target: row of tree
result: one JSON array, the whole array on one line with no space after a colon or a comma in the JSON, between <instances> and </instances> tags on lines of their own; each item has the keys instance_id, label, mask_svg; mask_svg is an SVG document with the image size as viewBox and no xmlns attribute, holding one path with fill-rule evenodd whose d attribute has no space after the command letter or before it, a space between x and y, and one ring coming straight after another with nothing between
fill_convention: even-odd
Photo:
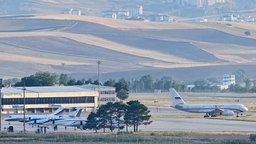
<instances>
[{"instance_id":1,"label":"row of tree","mask_svg":"<svg viewBox=\"0 0 256 144\"><path fill-rule=\"evenodd\" d=\"M96 133L99 129L103 129L103 132L105 132L105 129L108 128L112 131L117 127L119 132L123 127L122 125L126 124L126 131L128 131L128 126L133 126L133 131L136 132L138 131L139 125L147 125L151 123L150 119L151 115L149 115L149 111L150 112L146 106L142 104L138 101L130 101L125 104L121 102L117 102L113 103L110 102L104 105L101 105L96 113L95 112L91 112L88 116L86 126L87 129L95 130Z\"/></svg>"},{"instance_id":2,"label":"row of tree","mask_svg":"<svg viewBox=\"0 0 256 144\"><path fill-rule=\"evenodd\" d=\"M122 78L116 81L116 80L111 79L101 84L101 85L110 86L116 87L117 95L122 101L128 97L128 92L152 92L155 90L167 91L171 87L175 88L178 91L185 91L206 92L218 92L222 91L229 92L256 92L256 80L250 80L246 74L244 70L239 70L234 73L236 77L236 84L231 86L226 90L221 90L219 86L223 83L214 78L210 78L203 80L198 80L194 82L185 82L173 80L171 77L163 77L159 79L155 79L150 75L145 75L138 79L126 80ZM60 74L59 76L53 73L45 72L37 72L36 74L26 77L22 78L22 79L15 82L12 80L4 80L8 83L15 83L15 86L50 86L58 84L67 86L89 84L99 84L98 80L86 79L77 80L72 78L66 74ZM188 84L196 86L192 89L188 89L187 86Z\"/></svg>"},{"instance_id":3,"label":"row of tree","mask_svg":"<svg viewBox=\"0 0 256 144\"><path fill-rule=\"evenodd\" d=\"M144 75L146 76L142 76L139 80L132 80L128 81L123 78L117 81L111 79L103 83L103 85L108 86L112 86L116 87L117 92L120 91L122 92L120 93L124 93L128 91L137 92L151 92L155 89L167 90L171 87L173 87L180 90L185 91L186 87L185 83L179 82L176 81L169 77L164 77L159 80L154 80L152 76L150 75ZM77 80L73 78L72 78L66 74L62 74L58 75L54 73L44 72L38 72L33 75L31 75L27 77L21 78L21 80L15 83L14 86L52 86L57 84L67 86L77 85L88 84L98 84L97 80L93 81L92 79L85 79Z\"/></svg>"},{"instance_id":4,"label":"row of tree","mask_svg":"<svg viewBox=\"0 0 256 144\"><path fill-rule=\"evenodd\" d=\"M91 79L85 80L86 79L78 80L77 80L68 76L67 74L60 74L60 76L56 75L55 73L43 72L37 72L36 74L28 76L20 79L22 80L17 82L13 85L18 87L27 86L52 86L57 84L62 85L69 86L78 85L89 84L93 84L98 85L99 83L97 80L93 81ZM117 96L119 99L124 100L128 98L129 92L128 86L126 82L123 81L125 80L121 80L117 82L113 80L110 79L103 84L106 86L112 86L116 88Z\"/></svg>"}]
</instances>

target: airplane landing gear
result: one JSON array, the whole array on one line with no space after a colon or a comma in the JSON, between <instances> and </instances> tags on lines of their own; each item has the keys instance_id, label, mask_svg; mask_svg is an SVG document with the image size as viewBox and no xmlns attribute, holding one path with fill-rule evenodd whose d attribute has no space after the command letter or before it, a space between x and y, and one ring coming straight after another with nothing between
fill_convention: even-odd
<instances>
[{"instance_id":1,"label":"airplane landing gear","mask_svg":"<svg viewBox=\"0 0 256 144\"><path fill-rule=\"evenodd\" d=\"M207 112L205 116L204 114L204 118L210 117L209 116Z\"/></svg>"},{"instance_id":2,"label":"airplane landing gear","mask_svg":"<svg viewBox=\"0 0 256 144\"><path fill-rule=\"evenodd\" d=\"M57 125L53 127L54 131L57 131L58 127L57 129Z\"/></svg>"}]
</instances>

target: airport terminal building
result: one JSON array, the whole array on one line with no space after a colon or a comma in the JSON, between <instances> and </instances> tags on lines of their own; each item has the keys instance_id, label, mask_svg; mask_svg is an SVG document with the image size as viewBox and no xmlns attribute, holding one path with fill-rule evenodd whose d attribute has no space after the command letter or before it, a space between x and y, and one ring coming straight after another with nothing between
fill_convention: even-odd
<instances>
[{"instance_id":1,"label":"airport terminal building","mask_svg":"<svg viewBox=\"0 0 256 144\"><path fill-rule=\"evenodd\" d=\"M87 84L89 85L65 86L56 86L34 87L8 87L2 88L2 105L3 113L22 113L25 104L26 111L30 112L37 113L51 112L58 108L60 105L68 108L77 107L81 107L86 109L86 111L90 111L96 109L99 105L104 104L108 102L116 102L116 93L114 87L102 86Z\"/></svg>"}]
</instances>

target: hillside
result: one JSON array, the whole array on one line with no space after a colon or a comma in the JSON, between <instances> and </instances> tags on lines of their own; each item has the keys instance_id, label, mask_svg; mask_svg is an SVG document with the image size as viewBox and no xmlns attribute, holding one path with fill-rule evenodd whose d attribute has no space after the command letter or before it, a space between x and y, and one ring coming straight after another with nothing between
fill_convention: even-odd
<instances>
[{"instance_id":1,"label":"hillside","mask_svg":"<svg viewBox=\"0 0 256 144\"><path fill-rule=\"evenodd\" d=\"M244 69L251 77L256 78L256 74L253 73L256 61L255 57L256 53L255 48L256 42L255 38L256 34L256 29L253 23L222 23L218 22L198 23L159 23L139 21L131 21L107 19L83 16L59 15L22 15L18 16L2 16L0 19L0 64L1 62L0 74L5 78L26 76L34 73L38 71L47 71L51 72L72 74L78 77L95 77L97 72L97 60L103 61L100 67L102 75L102 79L126 77L128 78L139 77L144 74L151 74L157 77L168 76L183 80L200 79L208 77L220 77L226 73L232 73L239 69ZM245 35L245 31L249 31L251 35Z\"/></svg>"}]
</instances>

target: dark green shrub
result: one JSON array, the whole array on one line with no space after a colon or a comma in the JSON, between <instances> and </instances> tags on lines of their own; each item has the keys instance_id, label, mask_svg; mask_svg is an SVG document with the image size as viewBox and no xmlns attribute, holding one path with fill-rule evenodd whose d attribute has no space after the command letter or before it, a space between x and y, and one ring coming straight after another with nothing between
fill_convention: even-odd
<instances>
[{"instance_id":1,"label":"dark green shrub","mask_svg":"<svg viewBox=\"0 0 256 144\"><path fill-rule=\"evenodd\" d=\"M256 134L250 134L249 138L251 142L252 141L256 141Z\"/></svg>"},{"instance_id":2,"label":"dark green shrub","mask_svg":"<svg viewBox=\"0 0 256 144\"><path fill-rule=\"evenodd\" d=\"M248 31L245 31L244 34L248 36L252 34Z\"/></svg>"}]
</instances>

